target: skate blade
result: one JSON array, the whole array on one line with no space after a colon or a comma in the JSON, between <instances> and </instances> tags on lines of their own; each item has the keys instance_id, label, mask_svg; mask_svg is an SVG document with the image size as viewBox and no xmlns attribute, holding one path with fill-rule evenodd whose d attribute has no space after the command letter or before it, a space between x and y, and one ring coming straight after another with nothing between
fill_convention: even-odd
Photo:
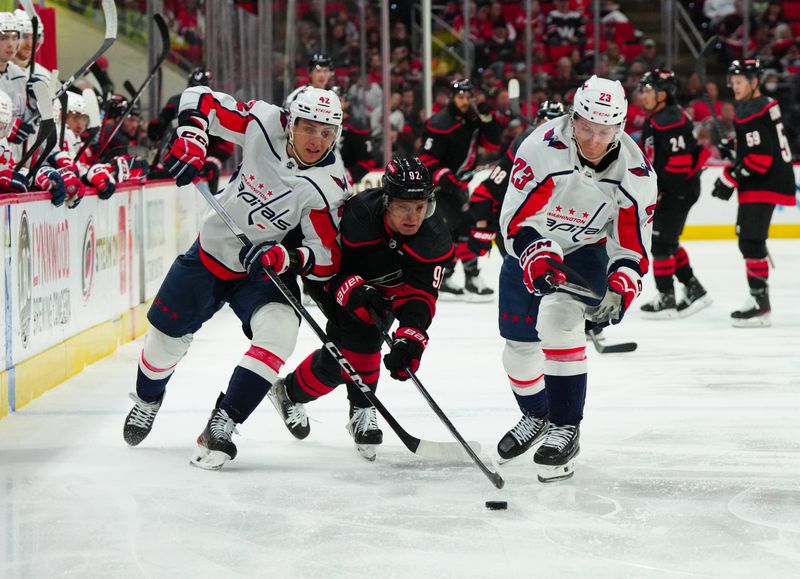
<instances>
[{"instance_id":1,"label":"skate blade","mask_svg":"<svg viewBox=\"0 0 800 579\"><path fill-rule=\"evenodd\" d=\"M537 464L537 474L539 482L546 483L556 482L568 479L572 477L574 473L574 459L570 459L565 465L545 465Z\"/></svg>"},{"instance_id":2,"label":"skate blade","mask_svg":"<svg viewBox=\"0 0 800 579\"><path fill-rule=\"evenodd\" d=\"M702 310L709 306L713 303L713 299L709 296L705 296L695 301L687 307L678 311L678 317L683 318L690 316Z\"/></svg>"},{"instance_id":3,"label":"skate blade","mask_svg":"<svg viewBox=\"0 0 800 579\"><path fill-rule=\"evenodd\" d=\"M231 457L226 453L219 451L213 451L199 445L190 460L190 465L206 470L220 470L227 461L231 460Z\"/></svg>"},{"instance_id":4,"label":"skate blade","mask_svg":"<svg viewBox=\"0 0 800 579\"><path fill-rule=\"evenodd\" d=\"M733 327L746 328L763 327L767 327L771 326L771 320L769 314L762 315L747 319L732 319L732 323Z\"/></svg>"},{"instance_id":5,"label":"skate blade","mask_svg":"<svg viewBox=\"0 0 800 579\"><path fill-rule=\"evenodd\" d=\"M668 309L657 312L649 312L642 310L640 310L642 319L655 320L666 320L675 319L679 317L677 310L673 308Z\"/></svg>"},{"instance_id":6,"label":"skate blade","mask_svg":"<svg viewBox=\"0 0 800 579\"><path fill-rule=\"evenodd\" d=\"M363 457L366 461L374 462L377 456L376 449L377 445L369 445L355 444L355 448L359 455Z\"/></svg>"},{"instance_id":7,"label":"skate blade","mask_svg":"<svg viewBox=\"0 0 800 579\"><path fill-rule=\"evenodd\" d=\"M464 301L472 303L486 303L494 301L494 293L485 295L475 294L466 292Z\"/></svg>"}]
</instances>

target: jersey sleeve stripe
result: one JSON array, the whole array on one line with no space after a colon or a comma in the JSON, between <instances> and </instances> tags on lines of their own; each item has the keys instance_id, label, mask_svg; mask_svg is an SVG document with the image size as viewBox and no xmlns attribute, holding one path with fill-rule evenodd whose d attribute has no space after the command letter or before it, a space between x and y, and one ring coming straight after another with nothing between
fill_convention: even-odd
<instances>
[{"instance_id":1,"label":"jersey sleeve stripe","mask_svg":"<svg viewBox=\"0 0 800 579\"><path fill-rule=\"evenodd\" d=\"M212 93L208 92L201 95L198 105L198 110L210 118L211 112L215 113L217 119L221 126L228 130L241 134L245 133L248 125L252 118L249 113L249 107L242 103L238 103L247 108L246 114L239 110L235 111L229 109L224 106L216 99Z\"/></svg>"},{"instance_id":2,"label":"jersey sleeve stripe","mask_svg":"<svg viewBox=\"0 0 800 579\"><path fill-rule=\"evenodd\" d=\"M434 133L441 134L447 134L451 133L461 127L461 123L457 123L447 129L440 129L433 127L429 121L426 125L426 130Z\"/></svg>"},{"instance_id":3,"label":"jersey sleeve stripe","mask_svg":"<svg viewBox=\"0 0 800 579\"><path fill-rule=\"evenodd\" d=\"M736 118L734 119L735 123L739 124L743 124L748 122L756 118L765 114L769 108L773 107L773 106L777 105L777 101L772 101L767 103L762 110L742 119Z\"/></svg>"},{"instance_id":4,"label":"jersey sleeve stripe","mask_svg":"<svg viewBox=\"0 0 800 579\"><path fill-rule=\"evenodd\" d=\"M415 252L410 248L408 244L404 244L403 247L407 252L417 260L421 262L428 263L433 263L441 261L450 259L453 255L455 250L451 244L449 251L441 256L433 258L427 259Z\"/></svg>"},{"instance_id":5,"label":"jersey sleeve stripe","mask_svg":"<svg viewBox=\"0 0 800 579\"><path fill-rule=\"evenodd\" d=\"M336 239L338 233L336 227L328 210L311 210L309 216L313 228L320 240L322 244L330 253L330 263L327 264L321 263L320 256L315 255L315 259L314 264L310 273L315 276L321 278L330 278L338 272L341 261L341 249Z\"/></svg>"},{"instance_id":6,"label":"jersey sleeve stripe","mask_svg":"<svg viewBox=\"0 0 800 579\"><path fill-rule=\"evenodd\" d=\"M749 153L744 157L743 162L746 167L762 174L767 173L772 165L773 161L772 156L763 154Z\"/></svg>"},{"instance_id":7,"label":"jersey sleeve stripe","mask_svg":"<svg viewBox=\"0 0 800 579\"><path fill-rule=\"evenodd\" d=\"M523 222L537 213L548 204L553 192L555 185L552 176L548 175L546 179L543 181L529 193L526 199L520 206L515 214L510 221L507 229L508 237L511 238L515 236L523 226Z\"/></svg>"}]
</instances>

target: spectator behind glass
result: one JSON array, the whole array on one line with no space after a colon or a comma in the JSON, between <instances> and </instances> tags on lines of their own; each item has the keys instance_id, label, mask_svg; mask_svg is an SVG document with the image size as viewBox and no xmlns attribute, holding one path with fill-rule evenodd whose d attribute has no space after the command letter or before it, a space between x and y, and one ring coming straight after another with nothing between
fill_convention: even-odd
<instances>
[{"instance_id":1,"label":"spectator behind glass","mask_svg":"<svg viewBox=\"0 0 800 579\"><path fill-rule=\"evenodd\" d=\"M606 49L602 54L601 58L608 68L608 74L603 78L609 78L613 80L618 80L622 81L625 77L627 71L627 67L624 55L622 55L619 46L616 42L608 42Z\"/></svg>"},{"instance_id":2,"label":"spectator behind glass","mask_svg":"<svg viewBox=\"0 0 800 579\"><path fill-rule=\"evenodd\" d=\"M718 99L719 95L719 89L715 82L706 82L706 90L707 98L701 95L691 103L694 114L693 118L695 122L700 122L712 115L707 101L710 99L713 105L716 116L719 116L721 111L721 103Z\"/></svg>"},{"instance_id":3,"label":"spectator behind glass","mask_svg":"<svg viewBox=\"0 0 800 579\"><path fill-rule=\"evenodd\" d=\"M583 45L585 34L585 21L583 15L576 11L569 11L569 0L555 0L555 8L547 15L546 24L546 33L547 43L553 45Z\"/></svg>"},{"instance_id":4,"label":"spectator behind glass","mask_svg":"<svg viewBox=\"0 0 800 579\"><path fill-rule=\"evenodd\" d=\"M703 13L709 20L709 27L711 31L716 31L724 18L736 12L736 5L739 0L705 0L703 3Z\"/></svg>"},{"instance_id":5,"label":"spectator behind glass","mask_svg":"<svg viewBox=\"0 0 800 579\"><path fill-rule=\"evenodd\" d=\"M567 57L562 57L557 60L555 73L548 83L548 87L551 92L551 96L558 95L563 98L567 91L575 88L578 84L578 80L575 75L570 59Z\"/></svg>"},{"instance_id":6,"label":"spectator behind glass","mask_svg":"<svg viewBox=\"0 0 800 579\"><path fill-rule=\"evenodd\" d=\"M782 3L780 0L772 0L767 6L761 17L760 21L772 28L776 27L780 23L786 23L786 20L783 14Z\"/></svg>"},{"instance_id":7,"label":"spectator behind glass","mask_svg":"<svg viewBox=\"0 0 800 579\"><path fill-rule=\"evenodd\" d=\"M504 65L518 59L515 43L509 37L509 32L506 23L502 20L498 20L493 23L492 34L485 42L483 48L480 66L491 68L495 76L500 76Z\"/></svg>"},{"instance_id":8,"label":"spectator behind glass","mask_svg":"<svg viewBox=\"0 0 800 579\"><path fill-rule=\"evenodd\" d=\"M613 0L603 0L600 12L601 16L601 22L605 23L608 22L616 23L629 21L628 17L623 13L619 4Z\"/></svg>"},{"instance_id":9,"label":"spectator behind glass","mask_svg":"<svg viewBox=\"0 0 800 579\"><path fill-rule=\"evenodd\" d=\"M688 78L685 86L683 86L678 95L678 100L681 105L685 107L690 105L691 102L703 95L703 91L702 84L697 73L693 72Z\"/></svg>"},{"instance_id":10,"label":"spectator behind glass","mask_svg":"<svg viewBox=\"0 0 800 579\"><path fill-rule=\"evenodd\" d=\"M641 62L645 71L653 70L661 66L661 60L657 54L657 47L655 41L649 38L643 41L641 51L633 60L633 62Z\"/></svg>"}]
</instances>

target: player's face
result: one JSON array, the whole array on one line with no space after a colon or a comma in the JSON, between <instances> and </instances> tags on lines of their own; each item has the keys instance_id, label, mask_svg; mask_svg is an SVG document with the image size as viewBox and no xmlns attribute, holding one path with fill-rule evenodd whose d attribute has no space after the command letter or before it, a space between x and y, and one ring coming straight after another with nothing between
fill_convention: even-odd
<instances>
[{"instance_id":1,"label":"player's face","mask_svg":"<svg viewBox=\"0 0 800 579\"><path fill-rule=\"evenodd\" d=\"M80 135L85 132L90 118L86 115L75 113L67 113L66 123L67 127L77 135Z\"/></svg>"},{"instance_id":2,"label":"player's face","mask_svg":"<svg viewBox=\"0 0 800 579\"><path fill-rule=\"evenodd\" d=\"M739 101L751 99L756 86L756 79L751 80L743 75L732 75L730 78L730 85L733 92L735 100Z\"/></svg>"},{"instance_id":3,"label":"player's face","mask_svg":"<svg viewBox=\"0 0 800 579\"><path fill-rule=\"evenodd\" d=\"M316 67L310 71L309 79L311 85L317 88L326 88L327 85L332 74L331 70L327 67Z\"/></svg>"},{"instance_id":4,"label":"player's face","mask_svg":"<svg viewBox=\"0 0 800 579\"><path fill-rule=\"evenodd\" d=\"M121 128L122 132L128 135L133 136L137 136L136 133L139 128L140 120L138 116L132 115L128 115L124 120Z\"/></svg>"},{"instance_id":5,"label":"player's face","mask_svg":"<svg viewBox=\"0 0 800 579\"><path fill-rule=\"evenodd\" d=\"M590 160L600 157L608 150L608 146L613 143L617 135L619 128L617 125L613 126L604 125L592 122L582 118L576 115L573 120L575 138L584 156Z\"/></svg>"},{"instance_id":6,"label":"player's face","mask_svg":"<svg viewBox=\"0 0 800 579\"><path fill-rule=\"evenodd\" d=\"M32 49L33 35L34 34L28 33L23 35L20 41L19 45L19 49L17 53L17 58L21 60L26 61L30 58Z\"/></svg>"},{"instance_id":7,"label":"player's face","mask_svg":"<svg viewBox=\"0 0 800 579\"><path fill-rule=\"evenodd\" d=\"M295 153L303 164L309 165L317 163L327 153L335 138L337 130L335 126L329 124L316 122L301 118L297 120L293 129L293 146Z\"/></svg>"},{"instance_id":8,"label":"player's face","mask_svg":"<svg viewBox=\"0 0 800 579\"><path fill-rule=\"evenodd\" d=\"M7 62L13 58L17 51L19 43L19 34L15 31L2 31L0 34L0 61Z\"/></svg>"},{"instance_id":9,"label":"player's face","mask_svg":"<svg viewBox=\"0 0 800 579\"><path fill-rule=\"evenodd\" d=\"M642 105L645 109L649 111L653 111L656 107L658 103L658 93L653 87L649 86L643 86L640 90L642 97Z\"/></svg>"},{"instance_id":10,"label":"player's face","mask_svg":"<svg viewBox=\"0 0 800 579\"><path fill-rule=\"evenodd\" d=\"M386 214L386 222L388 227L392 232L407 236L415 235L421 226L427 212L428 206L428 200L410 200L394 199L388 203Z\"/></svg>"},{"instance_id":11,"label":"player's face","mask_svg":"<svg viewBox=\"0 0 800 579\"><path fill-rule=\"evenodd\" d=\"M464 92L460 92L455 94L453 98L456 108L462 113L466 113L469 108L471 104L471 94Z\"/></svg>"}]
</instances>

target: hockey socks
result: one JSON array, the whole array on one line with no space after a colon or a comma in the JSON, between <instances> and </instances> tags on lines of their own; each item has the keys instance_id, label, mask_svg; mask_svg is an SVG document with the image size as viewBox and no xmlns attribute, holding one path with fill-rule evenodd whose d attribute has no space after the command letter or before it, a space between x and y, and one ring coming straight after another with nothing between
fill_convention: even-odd
<instances>
[{"instance_id":1,"label":"hockey socks","mask_svg":"<svg viewBox=\"0 0 800 579\"><path fill-rule=\"evenodd\" d=\"M767 258L745 258L746 273L749 287L752 294L754 290L759 291L764 289L768 286L769 268L769 263Z\"/></svg>"},{"instance_id":2,"label":"hockey socks","mask_svg":"<svg viewBox=\"0 0 800 579\"><path fill-rule=\"evenodd\" d=\"M224 410L233 422L239 424L245 421L261 402L271 386L269 382L254 372L238 365L234 370L229 383L228 388L225 394L218 403L218 408Z\"/></svg>"},{"instance_id":3,"label":"hockey socks","mask_svg":"<svg viewBox=\"0 0 800 579\"><path fill-rule=\"evenodd\" d=\"M686 284L694 277L688 254L683 247L679 247L678 251L674 254L675 268L675 275L681 283Z\"/></svg>"},{"instance_id":4,"label":"hockey socks","mask_svg":"<svg viewBox=\"0 0 800 579\"><path fill-rule=\"evenodd\" d=\"M154 374L150 372L145 373L142 368L142 364L140 361L140 365L137 371L136 390L137 395L142 401L150 403L161 399L165 391L166 386L173 372L170 370L166 377L160 378L156 378L150 377Z\"/></svg>"},{"instance_id":5,"label":"hockey socks","mask_svg":"<svg viewBox=\"0 0 800 579\"><path fill-rule=\"evenodd\" d=\"M557 425L577 425L582 421L586 394L587 373L570 376L560 376L546 375L545 379L550 422Z\"/></svg>"}]
</instances>

